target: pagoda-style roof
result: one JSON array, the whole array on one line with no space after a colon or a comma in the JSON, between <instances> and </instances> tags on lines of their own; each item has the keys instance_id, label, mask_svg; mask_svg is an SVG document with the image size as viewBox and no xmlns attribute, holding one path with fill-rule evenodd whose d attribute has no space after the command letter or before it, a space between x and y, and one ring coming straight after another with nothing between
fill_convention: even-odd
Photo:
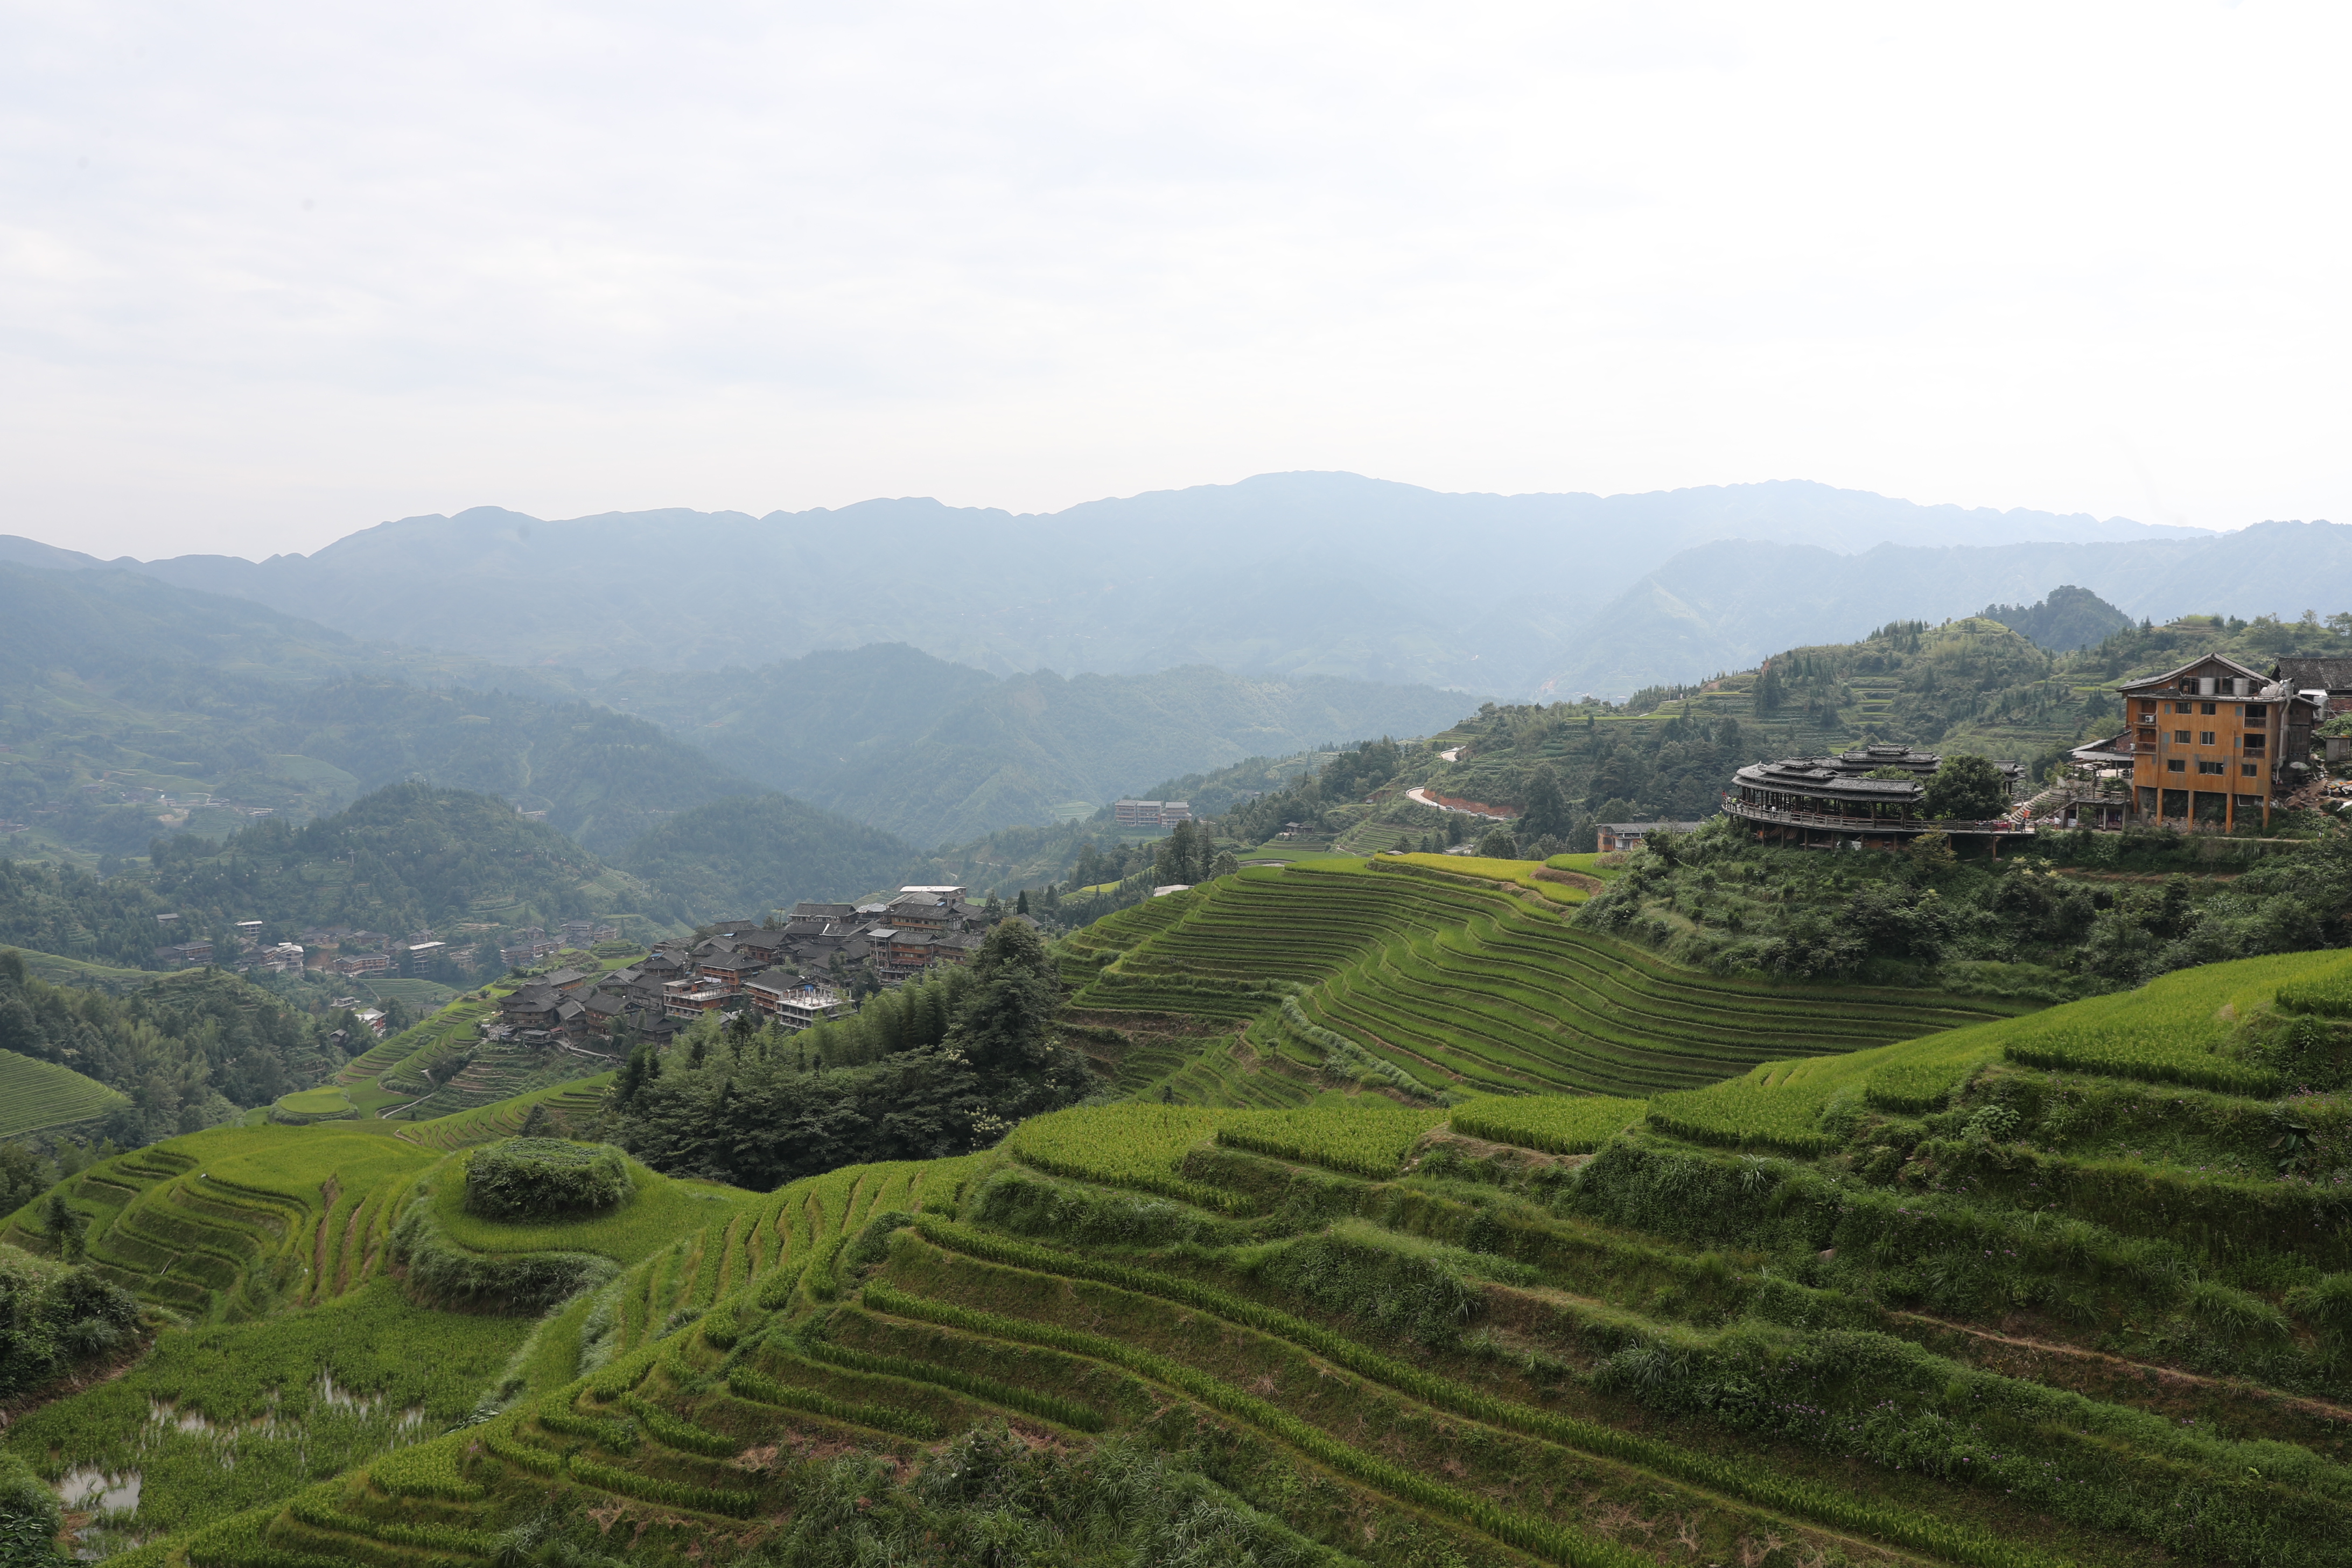
<instances>
[{"instance_id":1,"label":"pagoda-style roof","mask_svg":"<svg viewBox=\"0 0 2352 1568\"><path fill-rule=\"evenodd\" d=\"M1823 764L1848 773L1862 773L1886 767L1900 767L1923 777L1933 773L1940 765L1941 754L1918 751L1903 742L1874 742L1843 752L1834 757L1819 759Z\"/></svg>"},{"instance_id":2,"label":"pagoda-style roof","mask_svg":"<svg viewBox=\"0 0 2352 1568\"><path fill-rule=\"evenodd\" d=\"M1735 782L1746 786L1855 804L1916 805L1925 795L1922 784L1915 779L1874 779L1861 776L1839 765L1841 758L1791 758L1775 762L1759 762L1738 770Z\"/></svg>"}]
</instances>

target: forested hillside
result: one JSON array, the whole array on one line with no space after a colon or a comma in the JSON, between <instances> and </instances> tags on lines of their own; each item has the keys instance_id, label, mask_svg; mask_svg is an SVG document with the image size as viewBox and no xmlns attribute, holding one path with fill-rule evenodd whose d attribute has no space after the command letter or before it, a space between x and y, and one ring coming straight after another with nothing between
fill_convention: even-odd
<instances>
[{"instance_id":1,"label":"forested hillside","mask_svg":"<svg viewBox=\"0 0 2352 1568\"><path fill-rule=\"evenodd\" d=\"M1251 681L1203 667L1121 677L995 676L894 645L689 675L660 668L593 680L571 670L505 668L464 657L357 641L324 626L123 572L0 569L0 802L1 844L16 858L134 858L159 835L227 836L262 813L305 820L389 784L414 780L502 796L610 860L679 816L719 801L781 790L835 815L800 814L796 836L826 865L856 862L876 845L843 817L935 849L1092 810L1157 778L1370 734L1417 732L1452 721L1461 700L1432 689L1319 679ZM667 839L645 853L676 863Z\"/></svg>"},{"instance_id":2,"label":"forested hillside","mask_svg":"<svg viewBox=\"0 0 2352 1568\"><path fill-rule=\"evenodd\" d=\"M763 1191L852 1163L944 1157L987 1145L1025 1118L1068 1105L1103 1087L1052 1025L1061 1001L1057 973L1040 936L1015 920L992 928L968 970L958 967L873 998L854 1016L787 1037L773 1029L699 1026L663 1057L643 1047L618 1077L608 1104L611 1135L654 1168Z\"/></svg>"},{"instance_id":3,"label":"forested hillside","mask_svg":"<svg viewBox=\"0 0 2352 1568\"><path fill-rule=\"evenodd\" d=\"M217 841L193 837L157 840L152 860L134 872L101 879L76 870L0 860L0 943L126 967L151 967L157 946L204 938L228 954L240 921L261 920L264 942L288 941L306 926L342 925L400 936L424 929L541 925L591 915L655 925L667 919L648 913L656 900L641 882L605 865L550 826L528 820L498 797L418 784L396 784L365 797L341 813L300 826L266 818ZM168 929L157 917L177 914Z\"/></svg>"},{"instance_id":4,"label":"forested hillside","mask_svg":"<svg viewBox=\"0 0 2352 1568\"><path fill-rule=\"evenodd\" d=\"M647 911L689 927L719 917L788 908L800 900L837 900L898 886L916 858L911 847L892 836L783 795L733 796L672 817L614 857L615 865L653 890Z\"/></svg>"},{"instance_id":5,"label":"forested hillside","mask_svg":"<svg viewBox=\"0 0 2352 1568\"><path fill-rule=\"evenodd\" d=\"M1982 611L1983 617L2009 626L2040 647L2054 652L2066 652L2098 644L2134 625L2132 618L2086 589L2061 585L2038 603L2026 605L1993 605Z\"/></svg>"},{"instance_id":6,"label":"forested hillside","mask_svg":"<svg viewBox=\"0 0 2352 1568\"><path fill-rule=\"evenodd\" d=\"M334 810L373 789L412 779L500 795L600 851L619 847L669 815L753 786L650 724L559 693L541 678L463 659L359 643L323 626L122 572L51 573L0 567L0 802L9 853L137 857L156 836L188 831L220 838L264 811L300 818Z\"/></svg>"},{"instance_id":7,"label":"forested hillside","mask_svg":"<svg viewBox=\"0 0 2352 1568\"><path fill-rule=\"evenodd\" d=\"M48 984L27 974L18 953L0 947L0 1051L72 1070L118 1094L107 1103L88 1104L62 1094L55 1114L28 1118L25 1104L0 1108L11 1135L69 1125L128 1147L215 1124L323 1079L372 1038L347 1011L299 1012L282 999L227 973L201 971L161 977L143 989L118 998L89 989Z\"/></svg>"},{"instance_id":8,"label":"forested hillside","mask_svg":"<svg viewBox=\"0 0 2352 1568\"><path fill-rule=\"evenodd\" d=\"M1685 963L1720 973L1757 972L1790 978L1990 986L2050 999L2140 984L2170 971L2249 956L2352 944L2352 837L2315 823L2273 824L2314 834L2309 844L2234 843L2184 837L2170 827L2110 833L2044 831L2000 860L1958 858L1939 835L1923 839L1904 854L1839 858L1754 844L1721 816L1689 836L1664 836L1581 914L1587 925L1636 938Z\"/></svg>"},{"instance_id":9,"label":"forested hillside","mask_svg":"<svg viewBox=\"0 0 2352 1568\"><path fill-rule=\"evenodd\" d=\"M1212 772L1254 757L1291 754L1328 742L1425 732L1451 722L1465 706L1459 693L1318 677L1250 679L1202 665L1132 675L1062 677L1048 671L996 678L898 646L877 646L681 679L646 671L589 685L598 698L661 724L734 771L929 848L1093 808L1173 774Z\"/></svg>"}]
</instances>

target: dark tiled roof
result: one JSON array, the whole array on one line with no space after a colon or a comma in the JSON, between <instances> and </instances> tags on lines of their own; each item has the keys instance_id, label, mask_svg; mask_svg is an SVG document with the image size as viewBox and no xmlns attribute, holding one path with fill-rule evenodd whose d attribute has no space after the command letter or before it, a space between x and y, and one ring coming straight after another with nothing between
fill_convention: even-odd
<instances>
[{"instance_id":1,"label":"dark tiled roof","mask_svg":"<svg viewBox=\"0 0 2352 1568\"><path fill-rule=\"evenodd\" d=\"M1899 804L1916 802L1924 796L1924 788L1916 779L1881 780L1856 776L1825 765L1819 759L1797 758L1754 763L1737 771L1736 781L1748 786L1858 801L1878 801Z\"/></svg>"},{"instance_id":2,"label":"dark tiled roof","mask_svg":"<svg viewBox=\"0 0 2352 1568\"><path fill-rule=\"evenodd\" d=\"M2296 690L2321 689L2332 692L2352 692L2352 658L2290 658L2279 659L2273 668L2273 676Z\"/></svg>"},{"instance_id":3,"label":"dark tiled roof","mask_svg":"<svg viewBox=\"0 0 2352 1568\"><path fill-rule=\"evenodd\" d=\"M2154 688L2166 688L2176 684L2179 678L2204 666L2211 665L2225 672L2251 679L2258 686L2268 683L2270 679L2258 670L2221 655L2209 654L2200 656L2163 674L2121 684L2119 691L2133 691Z\"/></svg>"},{"instance_id":4,"label":"dark tiled roof","mask_svg":"<svg viewBox=\"0 0 2352 1568\"><path fill-rule=\"evenodd\" d=\"M2133 734L2128 730L2112 737L2074 748L2069 754L2078 761L2106 761L2118 759L2128 760L2132 757Z\"/></svg>"}]
</instances>

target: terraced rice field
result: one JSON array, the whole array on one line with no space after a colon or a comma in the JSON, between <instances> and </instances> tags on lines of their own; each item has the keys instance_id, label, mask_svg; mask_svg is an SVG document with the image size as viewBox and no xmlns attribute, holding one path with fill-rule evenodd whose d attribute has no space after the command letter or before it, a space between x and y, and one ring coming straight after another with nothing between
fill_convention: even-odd
<instances>
[{"instance_id":1,"label":"terraced rice field","mask_svg":"<svg viewBox=\"0 0 2352 1568\"><path fill-rule=\"evenodd\" d=\"M1850 1055L1781 1059L1705 1089L1643 1100L1514 1096L1444 1108L1360 1101L1265 1111L1139 1103L1086 1106L1024 1121L995 1149L950 1160L846 1167L760 1197L649 1177L647 1205L510 1239L602 1249L628 1267L551 1316L509 1366L517 1402L462 1421L438 1404L431 1433L163 1542L137 1568L278 1568L350 1561L398 1568L514 1559L552 1491L643 1531L672 1561L715 1561L822 1516L847 1562L846 1534L887 1468L961 1463L958 1435L1003 1423L1023 1455L1083 1451L1097 1437L1212 1457L1217 1486L1309 1542L1371 1568L1533 1562L1591 1568L1840 1563L1850 1568L2106 1568L2186 1562L2248 1568L2352 1568L2352 1489L2342 1458L2352 1384L2332 1316L2352 1275L2346 1205L2304 1182L2209 1172L2217 1140L2268 1153L2274 1109L2342 1126L2340 1094L2259 1102L2179 1086L2184 1065L2228 1061L2247 1039L2213 1020L2267 1018L2282 985L2328 984L2345 961L2324 952L2190 970L2132 993ZM370 1231L368 1192L395 1201L432 1156L380 1135L284 1128L197 1135L109 1163L77 1201L149 1216L92 1235L194 1248L212 1224L288 1256ZM835 1460L866 1465L835 1520L793 1489ZM2096 1120L2128 1121L2129 1164L2069 1148ZM332 1148L336 1224L302 1229ZM453 1237L489 1248L459 1217L436 1188Z\"/></svg>"},{"instance_id":2,"label":"terraced rice field","mask_svg":"<svg viewBox=\"0 0 2352 1568\"><path fill-rule=\"evenodd\" d=\"M1264 1070L1266 1064L1237 1036L1213 1037L1204 1044L1197 1038L1158 1041L1129 1053L1121 1061L1113 1083L1137 1099L1188 1104L1272 1108L1305 1104L1317 1091L1308 1075Z\"/></svg>"},{"instance_id":3,"label":"terraced rice field","mask_svg":"<svg viewBox=\"0 0 2352 1568\"><path fill-rule=\"evenodd\" d=\"M71 1203L89 1218L86 1258L104 1275L148 1303L197 1322L259 1317L287 1302L311 1303L346 1294L383 1273L384 1243L408 1182L434 1158L376 1133L344 1131L345 1123L309 1128L222 1128L113 1157L64 1184ZM46 1249L29 1209L0 1232L0 1240Z\"/></svg>"},{"instance_id":4,"label":"terraced rice field","mask_svg":"<svg viewBox=\"0 0 2352 1568\"><path fill-rule=\"evenodd\" d=\"M509 1101L515 1097L587 1078L609 1074L620 1064L617 1057L557 1046L534 1047L483 1042L474 1047L472 1059L461 1071L401 1112L402 1121L431 1121Z\"/></svg>"},{"instance_id":5,"label":"terraced rice field","mask_svg":"<svg viewBox=\"0 0 2352 1568\"><path fill-rule=\"evenodd\" d=\"M524 1093L509 1099L401 1127L395 1136L422 1147L448 1151L517 1134L534 1106L544 1106L562 1136L583 1136L602 1105L613 1076L609 1071Z\"/></svg>"},{"instance_id":6,"label":"terraced rice field","mask_svg":"<svg viewBox=\"0 0 2352 1568\"><path fill-rule=\"evenodd\" d=\"M1648 1094L1697 1087L1742 1073L1759 1062L1851 1051L2004 1016L2021 1008L1930 993L1772 985L1684 971L1643 950L1573 925L1549 900L1476 885L1453 876L1381 861L1323 860L1280 868L1253 868L1205 888L1115 915L1064 944L1064 977L1084 982L1072 1000L1090 1016L1170 1012L1234 1023L1245 1052L1317 1068L1335 1054L1327 1034L1437 1092Z\"/></svg>"},{"instance_id":7,"label":"terraced rice field","mask_svg":"<svg viewBox=\"0 0 2352 1568\"><path fill-rule=\"evenodd\" d=\"M68 1126L102 1117L127 1099L123 1095L68 1068L11 1051L0 1050L0 1139L18 1137L30 1132Z\"/></svg>"},{"instance_id":8,"label":"terraced rice field","mask_svg":"<svg viewBox=\"0 0 2352 1568\"><path fill-rule=\"evenodd\" d=\"M2044 1568L2162 1561L2341 1564L2345 1498L2319 1425L2279 1415L2263 1429L2311 1435L2269 1444L2180 1430L2150 1369L2124 1364L2094 1399L2012 1369L2005 1350L1868 1298L1853 1271L1792 1286L1779 1253L1706 1252L1592 1218L1611 1184L1569 1205L1517 1202L1502 1189L1410 1174L1409 1156L1444 1131L1439 1110L1215 1111L1127 1105L1068 1111L1025 1124L1003 1150L951 1161L855 1167L793 1184L637 1265L598 1299L616 1351L503 1415L377 1459L359 1473L213 1527L172 1561L264 1568L293 1552L392 1565L490 1557L551 1485L659 1521L676 1542L761 1530L794 1517L786 1468L737 1456L854 1451L919 1466L958 1433L1001 1420L1031 1448L1081 1447L1101 1433L1208 1446L1222 1483L1309 1540L1349 1547L1409 1542L1349 1561L1540 1563L1591 1568L1830 1561L1858 1568ZM1755 1420L1742 1405L1667 1418L1643 1356L1679 1356L1685 1378L1790 1378L1866 1342L1871 1376L1815 1393L1817 1420ZM2189 1511L2138 1504L2263 1460L2262 1494ZM1649 1133L1631 1146L1689 1163L1696 1179L1738 1184L1741 1164ZM1923 1474L1918 1445L1948 1441L1959 1456ZM1785 1321L1798 1299L1833 1328Z\"/></svg>"}]
</instances>

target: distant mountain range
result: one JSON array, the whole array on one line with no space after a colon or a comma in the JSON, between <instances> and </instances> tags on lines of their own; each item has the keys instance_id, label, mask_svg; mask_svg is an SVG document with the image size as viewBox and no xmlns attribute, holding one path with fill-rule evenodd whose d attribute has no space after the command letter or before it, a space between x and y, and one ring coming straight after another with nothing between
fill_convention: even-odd
<instances>
[{"instance_id":1,"label":"distant mountain range","mask_svg":"<svg viewBox=\"0 0 2352 1568\"><path fill-rule=\"evenodd\" d=\"M813 654L757 668L685 675L636 672L583 685L599 700L660 725L743 775L926 846L968 840L1008 825L1048 821L1059 806L1107 802L1172 775L1214 770L1253 756L1285 756L1328 742L1428 732L1453 724L1470 705L1459 693L1321 677L1253 679L1201 665L1144 674L1059 676L1049 670L999 678L898 644Z\"/></svg>"},{"instance_id":2,"label":"distant mountain range","mask_svg":"<svg viewBox=\"0 0 2352 1568\"><path fill-rule=\"evenodd\" d=\"M253 562L214 554L113 563L191 588L254 600L369 638L601 680L629 671L752 668L824 651L896 642L992 674L1139 675L1198 664L1245 676L1436 685L1474 696L1622 691L1743 664L1788 643L1851 636L1888 618L1970 613L1991 598L2031 603L2063 583L2081 584L2136 614L2282 608L2259 566L2215 574L2176 565L2243 537L2047 512L1931 506L1796 480L1616 496L1451 494L1343 473L1286 473L1021 515L910 498L761 517L672 510L545 521L495 508L387 521L314 552ZM0 559L55 569L108 564L28 541L0 538ZM2257 603L2218 603L2213 584L2241 581Z\"/></svg>"},{"instance_id":3,"label":"distant mountain range","mask_svg":"<svg viewBox=\"0 0 2352 1568\"><path fill-rule=\"evenodd\" d=\"M1621 594L1587 625L1581 652L1537 684L1540 695L1618 694L1657 680L1686 680L1751 666L1766 655L1791 646L1850 641L1893 619L1941 620L1975 614L1990 603L2032 604L2063 584L2084 588L2131 616L2165 621L2184 614L2284 615L2352 607L2352 528L2324 522L2264 522L2232 533L2162 535L2121 542L2066 542L1931 547L1884 543L1854 553L1780 542L1726 541L1683 552Z\"/></svg>"},{"instance_id":4,"label":"distant mountain range","mask_svg":"<svg viewBox=\"0 0 2352 1568\"><path fill-rule=\"evenodd\" d=\"M820 864L836 849L864 867L1011 826L1078 814L1169 777L1329 742L1444 728L1465 710L1463 697L1435 689L1330 679L1252 680L1202 667L1144 675L1000 678L895 644L809 656L751 668L589 677L369 641L244 600L194 591L128 569L50 571L0 564L0 852L26 858L48 847L129 858L170 829L224 836L260 807L298 816L331 811L380 786L412 780L495 795L532 812L601 856L614 857L658 827L719 802L765 795L767 858ZM693 835L646 852L673 866Z\"/></svg>"}]
</instances>

